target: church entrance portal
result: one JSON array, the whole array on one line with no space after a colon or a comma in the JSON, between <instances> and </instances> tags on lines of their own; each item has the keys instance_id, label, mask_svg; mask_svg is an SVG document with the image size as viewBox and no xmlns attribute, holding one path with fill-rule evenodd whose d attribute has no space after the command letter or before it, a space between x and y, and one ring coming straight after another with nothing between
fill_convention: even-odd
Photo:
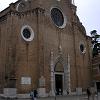
<instances>
[{"instance_id":1,"label":"church entrance portal","mask_svg":"<svg viewBox=\"0 0 100 100\"><path fill-rule=\"evenodd\" d=\"M63 91L63 75L61 74L55 74L55 85L56 95L62 95Z\"/></svg>"}]
</instances>

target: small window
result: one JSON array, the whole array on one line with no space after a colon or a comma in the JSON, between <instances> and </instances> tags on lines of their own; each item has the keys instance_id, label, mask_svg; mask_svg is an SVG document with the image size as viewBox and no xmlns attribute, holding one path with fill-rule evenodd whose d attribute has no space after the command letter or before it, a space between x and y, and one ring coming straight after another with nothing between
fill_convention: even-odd
<instances>
[{"instance_id":1,"label":"small window","mask_svg":"<svg viewBox=\"0 0 100 100\"><path fill-rule=\"evenodd\" d=\"M27 25L26 25L22 27L21 32L22 38L26 41L32 41L34 37L34 33L31 27Z\"/></svg>"},{"instance_id":2,"label":"small window","mask_svg":"<svg viewBox=\"0 0 100 100\"><path fill-rule=\"evenodd\" d=\"M85 48L84 44L80 44L80 49L81 53L85 54L84 53L86 52L86 48Z\"/></svg>"},{"instance_id":3,"label":"small window","mask_svg":"<svg viewBox=\"0 0 100 100\"><path fill-rule=\"evenodd\" d=\"M81 43L80 48L81 52L85 51L84 50L84 45L82 44Z\"/></svg>"},{"instance_id":4,"label":"small window","mask_svg":"<svg viewBox=\"0 0 100 100\"><path fill-rule=\"evenodd\" d=\"M29 29L27 29L27 28L23 30L23 36L27 39L29 39L31 37L31 33Z\"/></svg>"}]
</instances>

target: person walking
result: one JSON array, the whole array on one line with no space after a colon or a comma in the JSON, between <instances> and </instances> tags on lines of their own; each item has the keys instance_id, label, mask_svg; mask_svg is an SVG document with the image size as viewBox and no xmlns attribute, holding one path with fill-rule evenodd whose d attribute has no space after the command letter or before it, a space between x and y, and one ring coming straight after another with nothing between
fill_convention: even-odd
<instances>
[{"instance_id":1,"label":"person walking","mask_svg":"<svg viewBox=\"0 0 100 100\"><path fill-rule=\"evenodd\" d=\"M34 100L34 91L31 91L30 95L32 100Z\"/></svg>"},{"instance_id":2,"label":"person walking","mask_svg":"<svg viewBox=\"0 0 100 100\"><path fill-rule=\"evenodd\" d=\"M36 100L37 96L38 92L37 94L37 90L34 90L34 100Z\"/></svg>"},{"instance_id":3,"label":"person walking","mask_svg":"<svg viewBox=\"0 0 100 100\"><path fill-rule=\"evenodd\" d=\"M89 88L87 88L87 92L88 100L90 99L91 93Z\"/></svg>"}]
</instances>

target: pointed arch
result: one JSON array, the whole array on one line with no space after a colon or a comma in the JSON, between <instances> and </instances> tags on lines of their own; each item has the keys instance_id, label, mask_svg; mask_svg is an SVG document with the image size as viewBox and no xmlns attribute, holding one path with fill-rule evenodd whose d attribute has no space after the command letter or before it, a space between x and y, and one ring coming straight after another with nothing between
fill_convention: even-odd
<instances>
[{"instance_id":1,"label":"pointed arch","mask_svg":"<svg viewBox=\"0 0 100 100\"><path fill-rule=\"evenodd\" d=\"M62 62L58 61L55 66L54 71L57 72L64 72L64 68Z\"/></svg>"}]
</instances>

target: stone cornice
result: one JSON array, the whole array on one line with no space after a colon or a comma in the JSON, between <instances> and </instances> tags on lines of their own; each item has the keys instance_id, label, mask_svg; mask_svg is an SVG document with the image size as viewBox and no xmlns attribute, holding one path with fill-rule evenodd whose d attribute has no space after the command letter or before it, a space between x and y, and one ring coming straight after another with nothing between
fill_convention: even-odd
<instances>
[{"instance_id":1,"label":"stone cornice","mask_svg":"<svg viewBox=\"0 0 100 100\"><path fill-rule=\"evenodd\" d=\"M38 7L38 8L33 9L25 11L26 12L19 12L14 10L10 10L3 15L0 16L0 22L6 19L8 18L6 17L10 15L13 16L24 16L32 14L44 14L45 12L45 10L41 8Z\"/></svg>"}]
</instances>

